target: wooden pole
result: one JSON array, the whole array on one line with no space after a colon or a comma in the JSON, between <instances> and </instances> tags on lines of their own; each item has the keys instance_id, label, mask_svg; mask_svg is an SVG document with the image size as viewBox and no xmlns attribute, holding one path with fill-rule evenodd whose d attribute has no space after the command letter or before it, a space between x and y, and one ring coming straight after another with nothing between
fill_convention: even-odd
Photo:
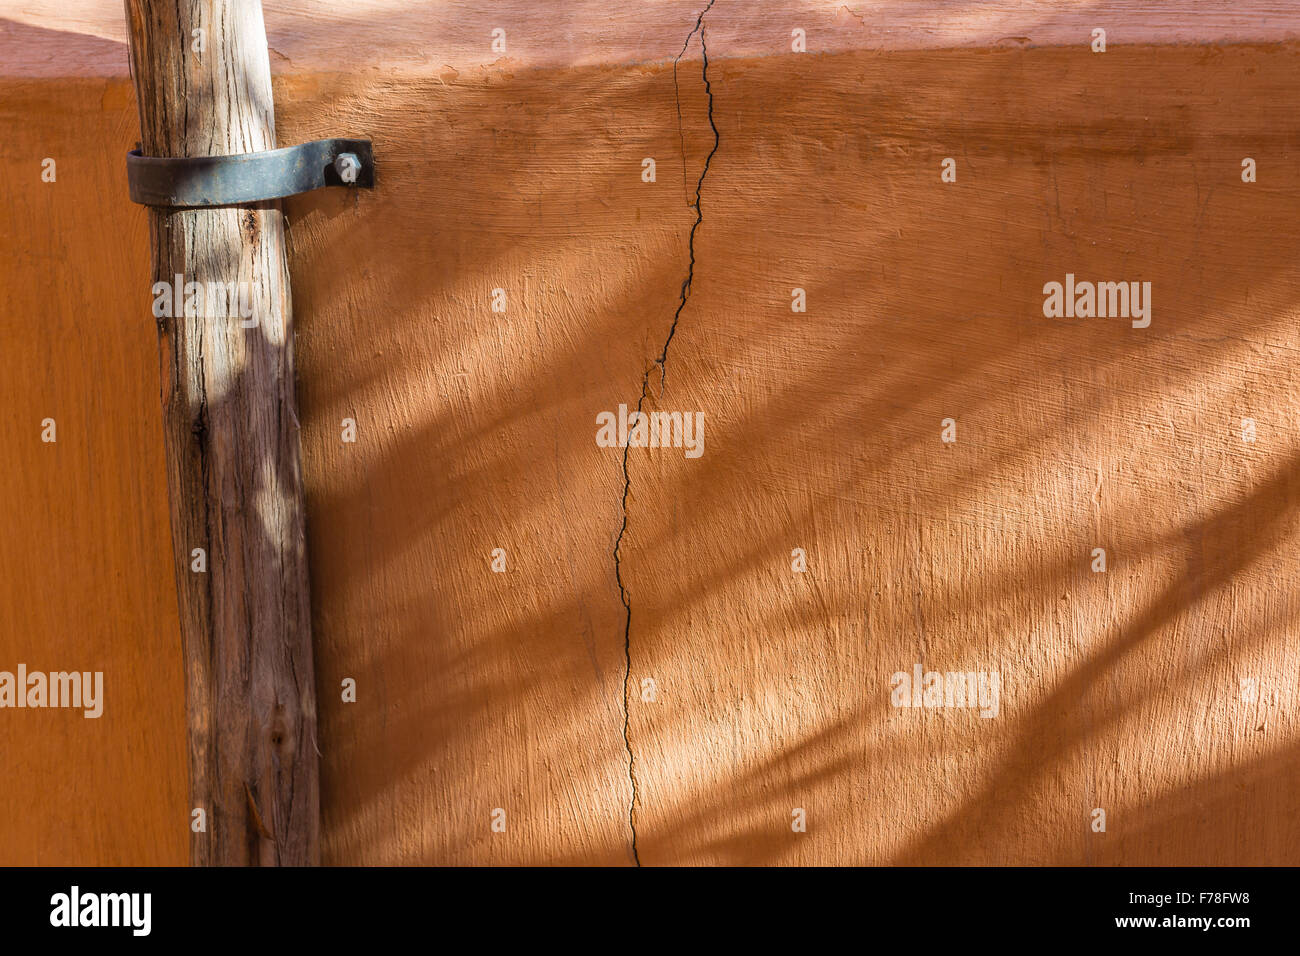
<instances>
[{"instance_id":1,"label":"wooden pole","mask_svg":"<svg viewBox=\"0 0 1300 956\"><path fill-rule=\"evenodd\" d=\"M176 579L187 680L187 713L193 807L206 817L206 830L191 833L194 865L307 865L319 863L319 774L298 422L295 399L291 303L280 205L269 202L231 208L150 211L155 281L171 285L192 283L233 283L247 297L228 319L208 295L192 316L178 300L158 321L166 451ZM133 77L138 99L143 153L167 157L227 155L275 148L274 117L268 54L260 0L125 0Z\"/></svg>"}]
</instances>

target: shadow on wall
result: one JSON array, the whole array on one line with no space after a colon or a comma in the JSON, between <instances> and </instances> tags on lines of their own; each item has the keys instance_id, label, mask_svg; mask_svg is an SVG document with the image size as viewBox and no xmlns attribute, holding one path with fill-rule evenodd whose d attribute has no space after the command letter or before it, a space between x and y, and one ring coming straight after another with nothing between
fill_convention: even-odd
<instances>
[{"instance_id":1,"label":"shadow on wall","mask_svg":"<svg viewBox=\"0 0 1300 956\"><path fill-rule=\"evenodd\" d=\"M595 415L634 402L648 362L661 351L686 273L690 186L711 143L699 74L681 74L687 189L680 188L675 89L670 68L486 74L404 84L362 75L281 81L285 140L324 135L346 118L375 140L381 186L373 196L318 194L290 202L322 733L327 862L628 863L630 785L623 729L635 755L637 851L641 863L1295 863L1297 845L1292 619L1288 547L1296 525L1292 289L1296 198L1275 180L1241 183L1242 155L1279 169L1295 145L1290 48L1116 48L1101 67L1084 50L1011 50L710 61L719 148L705 183L692 291L650 409L704 411L707 449L698 461L669 450L633 453L622 573L632 600L630 710L624 717L624 619L612 549L623 516L621 452L595 445ZM890 674L925 668L999 670L1005 690L999 717L890 707ZM1153 324L1043 318L1042 284L1070 273L1093 280L1153 282ZM340 703L342 678L357 679L358 703ZM942 158L957 159L957 183L939 182ZM790 312L791 288L806 289L808 313ZM342 418L356 419L359 442L340 442ZM1241 418L1259 421L1259 441L1241 441ZM789 571L794 547L809 553L807 574ZM808 833L791 832L791 809L807 811ZM657 158L657 182L641 181L642 158ZM1094 547L1107 549L1107 573L1090 571ZM326 113L300 115L306 87ZM1108 810L1107 833L1089 829L1096 807ZM940 442L940 421L952 417L958 442ZM493 549L505 550L507 573L490 571ZM641 702L647 676L660 696Z\"/></svg>"},{"instance_id":2,"label":"shadow on wall","mask_svg":"<svg viewBox=\"0 0 1300 956\"><path fill-rule=\"evenodd\" d=\"M975 51L730 59L722 25L708 42L720 146L705 183L694 284L653 408L705 411L705 456L634 452L623 560L632 603L629 741L635 755L640 862L1295 863L1298 853L1290 548L1295 525L1294 194L1280 174L1296 156L1294 47ZM595 414L634 401L647 364L661 350L686 272L691 189L711 141L696 47L681 72L682 132L668 68L447 72L423 82L362 73L279 79L282 143L350 131L376 138L383 179L375 196L312 194L290 202L319 677L328 862L630 862L630 784L624 738L624 622L612 554L623 515L620 452L595 446ZM67 474L14 468L12 502L63 498L62 510L11 518L73 525L97 546L93 563L15 531L9 609L48 653L81 654L43 589L57 577L79 615L118 603L115 581L146 582L120 626L146 633L171 587L155 475L104 463L161 435L153 413L154 336L103 335L34 294L66 260L136 275L142 240L81 248L113 227L91 194L126 194L118 145L102 168L61 164L58 200L13 199L14 221L56 223L22 238L17 282L4 292L26 368L53 368L49 388L12 392L16 421L39 420L60 385L59 423L93 436ZM186 798L167 772L181 756L158 719L180 728L165 641L127 641L121 628L96 637L106 670L135 676L91 737L80 723L21 767L95 765L124 731L134 742L109 776L85 776L116 820L147 804L168 809L118 845L69 809L65 845L95 846L106 862L178 860ZM1005 691L999 718L889 707L889 676L913 665L1001 670ZM1082 278L1153 281L1154 324L1041 318L1041 285L1070 271ZM104 424L73 382L95 367L140 383L150 416ZM137 121L125 79L80 88L81 119L107 143ZM67 303L110 299L111 277L88 267L58 284ZM55 793L17 785L14 819L37 821ZM68 36L2 21L7 45ZM122 43L87 40L80 53L127 62ZM29 83L6 104L11 118L49 92ZM141 517L120 527L94 493ZM27 859L79 862L33 841ZM1240 160L1259 159L1260 182L1241 184ZM338 441L342 417L358 420L358 444ZM358 679L358 703L339 702L342 677ZM939 161L957 159L958 182L939 183ZM1107 574L1088 570L1094 546L1107 547ZM1108 809L1108 833L1089 831L1092 808ZM789 312L794 286L808 291L809 312ZM790 573L792 548L808 551L808 573ZM957 421L957 444L937 440L944 417ZM808 811L808 833L790 832L793 807ZM1242 418L1258 421L1258 442L1241 442ZM658 158L657 182L640 180L644 157ZM39 157L46 133L17 130ZM492 289L507 290L507 312L490 311ZM37 338L24 317L51 308ZM657 701L640 701L642 679L656 679ZM489 828L495 807L508 811L504 834ZM506 550L507 573L489 570L496 547Z\"/></svg>"}]
</instances>

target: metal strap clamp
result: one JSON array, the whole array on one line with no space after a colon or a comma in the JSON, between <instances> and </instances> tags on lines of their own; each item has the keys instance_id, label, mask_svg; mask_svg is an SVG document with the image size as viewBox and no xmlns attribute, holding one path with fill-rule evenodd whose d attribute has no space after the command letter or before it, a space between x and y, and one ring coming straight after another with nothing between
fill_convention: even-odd
<instances>
[{"instance_id":1,"label":"metal strap clamp","mask_svg":"<svg viewBox=\"0 0 1300 956\"><path fill-rule=\"evenodd\" d=\"M236 205L282 198L329 186L374 188L374 169L371 140L334 138L265 151L225 156L178 158L148 157L135 150L128 153L127 164L130 198L137 203L150 206L177 208L200 208Z\"/></svg>"}]
</instances>

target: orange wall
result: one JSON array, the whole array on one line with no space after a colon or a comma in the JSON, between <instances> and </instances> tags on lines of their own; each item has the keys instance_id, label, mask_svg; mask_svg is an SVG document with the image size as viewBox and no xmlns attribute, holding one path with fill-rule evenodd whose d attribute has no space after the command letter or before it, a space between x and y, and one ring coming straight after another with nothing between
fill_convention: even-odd
<instances>
[{"instance_id":1,"label":"orange wall","mask_svg":"<svg viewBox=\"0 0 1300 956\"><path fill-rule=\"evenodd\" d=\"M187 861L188 820L183 682L168 520L155 328L150 312L147 223L123 195L122 158L135 139L135 109L130 87L116 80L0 83L0 125L14 174L0 178L0 245L5 251L0 282L0 338L5 372L0 376L0 588L0 671L103 671L104 711L98 719L70 710L0 709L0 864L162 865ZM57 442L42 443L42 420L54 418ZM41 181L41 161L54 158L56 182Z\"/></svg>"},{"instance_id":2,"label":"orange wall","mask_svg":"<svg viewBox=\"0 0 1300 956\"><path fill-rule=\"evenodd\" d=\"M721 32L708 36L717 149L704 180L691 293L646 408L705 412L705 455L633 450L619 570L632 612L628 632L613 553L625 512L621 452L596 446L596 414L635 401L679 307L695 187L712 140L697 43L674 80L671 62L625 67L425 69L282 75L276 93L282 143L347 132L374 138L381 182L374 194L317 193L288 202L320 699L325 859L332 863L629 863L630 809L641 863L1300 863L1295 681L1296 385L1297 49L1289 45L901 51L732 59ZM188 832L181 677L170 564L143 211L127 203L121 157L136 137L130 85L118 79L0 81L0 119L25 174L0 180L5 374L1 379L0 667L104 669L107 712L98 722L60 711L0 711L0 863L183 863ZM999 717L891 708L889 676L920 661L928 668L998 670L1004 682ZM1041 286L1065 276L1153 282L1153 323L1044 319ZM41 418L58 419L59 443L40 443ZM58 158L58 183L40 183L39 161ZM1258 160L1259 182L1241 183L1241 157ZM957 159L958 183L940 183L939 162ZM808 313L789 311L794 286L808 290ZM1088 570L1094 546L1108 550L1107 573ZM1107 833L1088 829L1092 808L1108 810ZM790 832L793 807L807 810L808 833ZM358 681L358 703L340 701L342 678ZM340 441L341 419L357 420L358 442ZM807 550L808 572L791 572L791 549ZM640 181L645 156L657 158L657 182ZM957 420L957 444L939 441L946 417ZM507 312L491 312L492 289L507 290ZM1242 418L1258 422L1258 441L1241 441ZM507 550L507 573L489 568L496 547ZM495 807L507 811L506 833L489 829Z\"/></svg>"}]
</instances>

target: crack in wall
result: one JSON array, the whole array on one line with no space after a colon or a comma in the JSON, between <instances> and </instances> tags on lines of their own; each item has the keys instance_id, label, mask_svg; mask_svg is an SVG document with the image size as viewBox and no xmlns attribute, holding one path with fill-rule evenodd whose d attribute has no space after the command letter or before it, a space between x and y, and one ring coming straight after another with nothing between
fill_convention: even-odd
<instances>
[{"instance_id":1,"label":"crack in wall","mask_svg":"<svg viewBox=\"0 0 1300 956\"><path fill-rule=\"evenodd\" d=\"M686 276L682 283L679 302L660 354L645 372L635 412L637 423L648 394L651 370L657 365L661 373L660 396L666 385L666 364L670 345L676 333L680 318L689 298L695 271L695 235L702 222L701 196L703 184L720 143L719 133L713 117L713 98L708 73L707 47L703 19L716 0L711 0L700 13L680 52L672 64L679 130L683 145L683 170L685 176L685 150L679 87L677 77L678 64L686 52L692 39L699 33L702 55L702 73L707 99L707 115L714 141L696 185L694 207L696 216L688 237L689 262ZM628 774L631 790L628 814L633 862L641 867L637 842L636 813L638 794L634 752L630 740L630 713L629 690L632 664L630 636L632 615L630 596L623 579L621 548L628 525L628 502L631 484L629 466L630 441L624 445L622 464L624 483L622 499L622 524L614 546L615 572L621 599L626 611L624 641L626 667L623 685L623 704L624 714L623 737L628 760Z\"/></svg>"}]
</instances>

